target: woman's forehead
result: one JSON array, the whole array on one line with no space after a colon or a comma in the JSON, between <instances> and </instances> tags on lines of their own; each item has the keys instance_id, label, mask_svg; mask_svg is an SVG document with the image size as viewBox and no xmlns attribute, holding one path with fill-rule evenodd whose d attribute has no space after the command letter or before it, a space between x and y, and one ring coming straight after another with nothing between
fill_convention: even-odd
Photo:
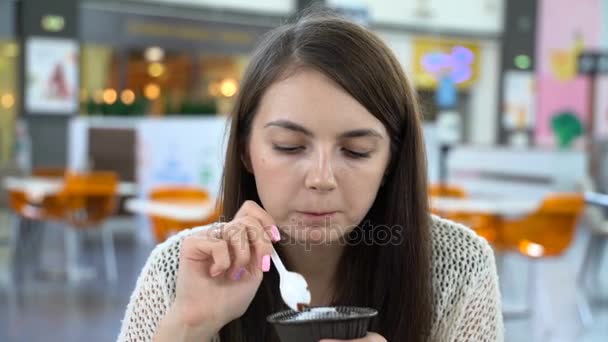
<instances>
[{"instance_id":1,"label":"woman's forehead","mask_svg":"<svg viewBox=\"0 0 608 342\"><path fill-rule=\"evenodd\" d=\"M263 127L272 122L281 120L295 123L313 130L340 132L344 131L364 129L373 129L386 136L386 131L382 123L362 105L342 88L322 73L311 69L303 69L285 78L281 79L270 86L263 96L256 114L257 127Z\"/></svg>"}]
</instances>

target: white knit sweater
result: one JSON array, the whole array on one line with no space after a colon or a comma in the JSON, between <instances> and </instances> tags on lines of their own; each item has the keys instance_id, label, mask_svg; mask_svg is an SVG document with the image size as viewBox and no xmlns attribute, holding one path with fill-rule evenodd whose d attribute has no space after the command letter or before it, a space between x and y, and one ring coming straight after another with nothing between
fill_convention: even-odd
<instances>
[{"instance_id":1,"label":"white knit sweater","mask_svg":"<svg viewBox=\"0 0 608 342\"><path fill-rule=\"evenodd\" d=\"M432 221L432 264L435 314L433 318L431 341L502 341L504 332L502 318L500 296L493 252L488 243L469 229L459 224L433 216ZM118 341L152 341L156 328L175 298L176 279L181 243L185 236L207 228L198 227L193 229L181 232L156 247L152 252L138 279L123 319Z\"/></svg>"}]
</instances>

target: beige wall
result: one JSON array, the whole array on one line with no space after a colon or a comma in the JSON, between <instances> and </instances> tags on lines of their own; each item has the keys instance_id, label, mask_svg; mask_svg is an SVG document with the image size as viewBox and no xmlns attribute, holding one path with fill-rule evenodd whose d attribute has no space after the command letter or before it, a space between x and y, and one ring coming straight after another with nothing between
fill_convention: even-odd
<instances>
[{"instance_id":1,"label":"beige wall","mask_svg":"<svg viewBox=\"0 0 608 342\"><path fill-rule=\"evenodd\" d=\"M18 50L15 42L4 40L0 40L0 166L5 165L11 159L13 146L14 134L14 122L16 114L18 99L18 86L17 82L18 74Z\"/></svg>"},{"instance_id":2,"label":"beige wall","mask_svg":"<svg viewBox=\"0 0 608 342\"><path fill-rule=\"evenodd\" d=\"M231 9L256 12L263 12L275 14L285 14L292 13L296 7L296 0L265 0L261 1L241 0L166 0L143 0L149 2L156 2L177 5L185 5L194 6L198 5L202 6L211 7Z\"/></svg>"}]
</instances>

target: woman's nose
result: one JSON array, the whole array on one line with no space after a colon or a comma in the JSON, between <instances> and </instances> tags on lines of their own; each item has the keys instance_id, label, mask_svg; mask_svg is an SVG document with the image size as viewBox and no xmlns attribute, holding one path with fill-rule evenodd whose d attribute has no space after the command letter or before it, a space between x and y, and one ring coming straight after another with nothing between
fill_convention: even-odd
<instances>
[{"instance_id":1,"label":"woman's nose","mask_svg":"<svg viewBox=\"0 0 608 342\"><path fill-rule=\"evenodd\" d=\"M322 156L318 156L312 165L307 175L305 182L306 187L312 190L324 192L330 191L336 188L336 181L330 158L324 155Z\"/></svg>"}]
</instances>

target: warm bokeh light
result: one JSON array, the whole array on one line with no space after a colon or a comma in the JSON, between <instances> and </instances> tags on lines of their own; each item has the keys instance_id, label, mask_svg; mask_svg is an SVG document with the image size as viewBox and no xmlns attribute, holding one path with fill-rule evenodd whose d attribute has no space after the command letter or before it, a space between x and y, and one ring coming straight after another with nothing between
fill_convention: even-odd
<instances>
[{"instance_id":1,"label":"warm bokeh light","mask_svg":"<svg viewBox=\"0 0 608 342\"><path fill-rule=\"evenodd\" d=\"M238 89L238 84L236 80L229 78L222 80L221 84L220 85L220 91L223 96L227 97L231 97L235 95Z\"/></svg>"},{"instance_id":2,"label":"warm bokeh light","mask_svg":"<svg viewBox=\"0 0 608 342\"><path fill-rule=\"evenodd\" d=\"M6 45L4 49L4 54L6 57L13 58L18 56L19 50L18 45L15 43L10 43Z\"/></svg>"},{"instance_id":3,"label":"warm bokeh light","mask_svg":"<svg viewBox=\"0 0 608 342\"><path fill-rule=\"evenodd\" d=\"M158 63L157 62L149 64L148 69L148 74L152 77L158 77L162 76L165 71L165 67L162 63Z\"/></svg>"},{"instance_id":4,"label":"warm bokeh light","mask_svg":"<svg viewBox=\"0 0 608 342\"><path fill-rule=\"evenodd\" d=\"M144 54L144 58L149 62L158 62L164 59L164 51L162 48L158 47L150 47L145 50Z\"/></svg>"},{"instance_id":5,"label":"warm bokeh light","mask_svg":"<svg viewBox=\"0 0 608 342\"><path fill-rule=\"evenodd\" d=\"M126 89L122 91L120 97L122 102L125 104L129 105L133 103L135 99L135 95L133 91L129 89Z\"/></svg>"},{"instance_id":6,"label":"warm bokeh light","mask_svg":"<svg viewBox=\"0 0 608 342\"><path fill-rule=\"evenodd\" d=\"M0 102L3 108L8 109L12 108L15 102L15 99L13 95L11 94L5 94L0 98Z\"/></svg>"},{"instance_id":7,"label":"warm bokeh light","mask_svg":"<svg viewBox=\"0 0 608 342\"><path fill-rule=\"evenodd\" d=\"M519 243L519 248L522 253L531 257L542 257L544 253L544 248L542 245L526 240L523 241Z\"/></svg>"},{"instance_id":8,"label":"warm bokeh light","mask_svg":"<svg viewBox=\"0 0 608 342\"><path fill-rule=\"evenodd\" d=\"M208 89L209 95L213 96L211 97L216 97L220 96L220 87L218 82L213 82L209 84Z\"/></svg>"},{"instance_id":9,"label":"warm bokeh light","mask_svg":"<svg viewBox=\"0 0 608 342\"><path fill-rule=\"evenodd\" d=\"M107 104L113 104L116 102L117 98L117 94L116 90L112 89L105 89L103 93L103 101Z\"/></svg>"},{"instance_id":10,"label":"warm bokeh light","mask_svg":"<svg viewBox=\"0 0 608 342\"><path fill-rule=\"evenodd\" d=\"M145 86L144 91L144 95L147 99L151 100L155 100L160 96L161 92L160 86L154 83L150 83Z\"/></svg>"},{"instance_id":11,"label":"warm bokeh light","mask_svg":"<svg viewBox=\"0 0 608 342\"><path fill-rule=\"evenodd\" d=\"M94 92L93 99L95 103L100 104L103 102L104 98L104 94L103 90L98 90Z\"/></svg>"}]
</instances>

